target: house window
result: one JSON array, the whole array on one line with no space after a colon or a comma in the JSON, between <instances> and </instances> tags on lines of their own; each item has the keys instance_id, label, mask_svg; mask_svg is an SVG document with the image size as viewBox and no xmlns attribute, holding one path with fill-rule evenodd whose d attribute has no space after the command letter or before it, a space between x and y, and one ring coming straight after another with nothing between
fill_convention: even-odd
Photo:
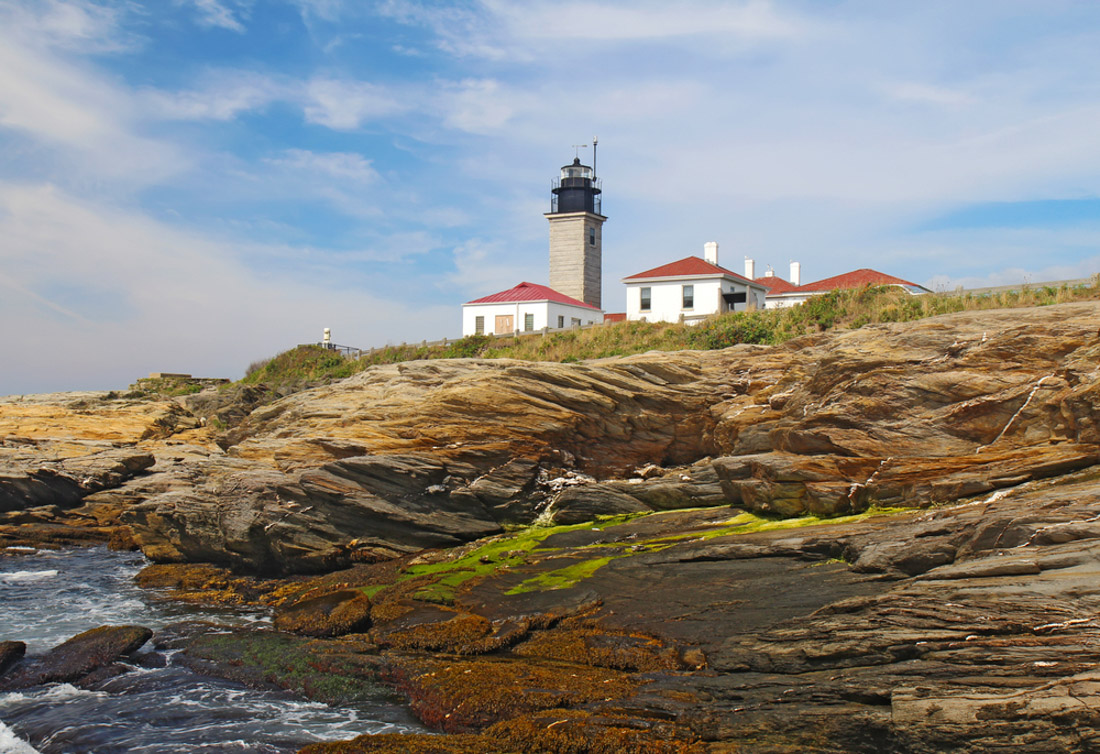
<instances>
[{"instance_id":1,"label":"house window","mask_svg":"<svg viewBox=\"0 0 1100 754\"><path fill-rule=\"evenodd\" d=\"M485 320L485 316L476 316L475 321L475 335L484 335Z\"/></svg>"},{"instance_id":2,"label":"house window","mask_svg":"<svg viewBox=\"0 0 1100 754\"><path fill-rule=\"evenodd\" d=\"M524 331L533 331L534 327L534 313L526 313L524 316Z\"/></svg>"},{"instance_id":3,"label":"house window","mask_svg":"<svg viewBox=\"0 0 1100 754\"><path fill-rule=\"evenodd\" d=\"M684 285L682 288L682 309L693 309L694 297L693 285Z\"/></svg>"},{"instance_id":4,"label":"house window","mask_svg":"<svg viewBox=\"0 0 1100 754\"><path fill-rule=\"evenodd\" d=\"M564 329L565 325L565 318L563 315L559 315L557 319L557 327L560 329Z\"/></svg>"},{"instance_id":5,"label":"house window","mask_svg":"<svg viewBox=\"0 0 1100 754\"><path fill-rule=\"evenodd\" d=\"M651 287L642 287L640 290L640 311L650 311L651 307Z\"/></svg>"},{"instance_id":6,"label":"house window","mask_svg":"<svg viewBox=\"0 0 1100 754\"><path fill-rule=\"evenodd\" d=\"M596 243L595 228L590 226L589 231L589 245L594 246Z\"/></svg>"},{"instance_id":7,"label":"house window","mask_svg":"<svg viewBox=\"0 0 1100 754\"><path fill-rule=\"evenodd\" d=\"M577 328L576 327L581 327L581 319L579 318L571 318L571 327Z\"/></svg>"}]
</instances>

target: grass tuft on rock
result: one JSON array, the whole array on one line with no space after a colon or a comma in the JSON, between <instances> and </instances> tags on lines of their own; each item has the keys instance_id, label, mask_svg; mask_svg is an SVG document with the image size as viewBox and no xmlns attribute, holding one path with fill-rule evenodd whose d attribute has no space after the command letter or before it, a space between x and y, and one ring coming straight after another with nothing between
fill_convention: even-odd
<instances>
[{"instance_id":1,"label":"grass tuft on rock","mask_svg":"<svg viewBox=\"0 0 1100 754\"><path fill-rule=\"evenodd\" d=\"M938 293L915 296L895 287L875 286L832 292L812 298L798 306L752 312L734 312L713 316L696 325L653 322L617 322L580 330L528 334L512 337L471 336L439 345L407 344L372 349L358 358L347 358L317 345L303 345L252 365L242 383L261 383L282 388L301 387L348 377L372 366L426 359L455 358L503 358L570 363L590 359L624 356L655 350L715 350L741 344L778 345L803 336L839 329L854 329L870 325L911 321L955 312L1041 306L1100 298L1100 275L1089 286L1027 286L999 293L958 295Z\"/></svg>"}]
</instances>

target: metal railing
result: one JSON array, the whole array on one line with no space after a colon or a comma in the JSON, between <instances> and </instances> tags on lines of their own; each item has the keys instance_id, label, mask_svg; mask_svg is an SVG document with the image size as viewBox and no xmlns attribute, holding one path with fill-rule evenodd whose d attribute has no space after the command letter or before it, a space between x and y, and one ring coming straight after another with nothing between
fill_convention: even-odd
<instances>
[{"instance_id":1,"label":"metal railing","mask_svg":"<svg viewBox=\"0 0 1100 754\"><path fill-rule=\"evenodd\" d=\"M453 344L462 338L444 338L436 341L404 342L398 344L389 344L385 346L368 348L361 348L322 342L303 345L313 345L339 353L346 358L360 358L373 355L388 348L420 348L445 347ZM544 337L551 334L596 328L609 323L594 323L589 325L576 325L559 328L552 328L546 327L535 330L516 330L506 333L484 333L480 334L496 339L515 338L540 335Z\"/></svg>"}]
</instances>

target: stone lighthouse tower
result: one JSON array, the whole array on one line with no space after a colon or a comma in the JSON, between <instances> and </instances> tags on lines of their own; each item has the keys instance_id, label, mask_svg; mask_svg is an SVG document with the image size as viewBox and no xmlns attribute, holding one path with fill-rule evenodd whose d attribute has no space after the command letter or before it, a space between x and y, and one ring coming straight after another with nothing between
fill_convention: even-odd
<instances>
[{"instance_id":1,"label":"stone lighthouse tower","mask_svg":"<svg viewBox=\"0 0 1100 754\"><path fill-rule=\"evenodd\" d=\"M602 272L601 268L602 226L607 218L601 214L601 187L593 167L582 165L578 156L572 164L561 167L560 176L552 184L551 212L545 214L550 224L550 288L597 308L602 308L601 299Z\"/></svg>"}]
</instances>

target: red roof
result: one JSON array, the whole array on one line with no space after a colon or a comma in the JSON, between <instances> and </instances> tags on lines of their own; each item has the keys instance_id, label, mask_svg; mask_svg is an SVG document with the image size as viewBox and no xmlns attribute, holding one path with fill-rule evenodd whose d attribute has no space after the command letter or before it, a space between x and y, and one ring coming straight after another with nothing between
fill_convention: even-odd
<instances>
[{"instance_id":1,"label":"red roof","mask_svg":"<svg viewBox=\"0 0 1100 754\"><path fill-rule=\"evenodd\" d=\"M895 285L923 289L923 287L896 277L867 268L863 268L851 272L803 285L796 290L806 292L829 291L839 289L851 289L871 285Z\"/></svg>"},{"instance_id":2,"label":"red roof","mask_svg":"<svg viewBox=\"0 0 1100 754\"><path fill-rule=\"evenodd\" d=\"M789 293L798 291L799 287L788 281L773 275L756 278L756 282L769 288L769 295Z\"/></svg>"},{"instance_id":3,"label":"red roof","mask_svg":"<svg viewBox=\"0 0 1100 754\"><path fill-rule=\"evenodd\" d=\"M604 318L605 323L621 322L626 320L626 313L624 312L622 313L605 313Z\"/></svg>"},{"instance_id":4,"label":"red roof","mask_svg":"<svg viewBox=\"0 0 1100 754\"><path fill-rule=\"evenodd\" d=\"M599 308L565 295L546 286L526 282L522 282L511 289L470 301L466 304L507 303L548 301L600 311Z\"/></svg>"},{"instance_id":5,"label":"red roof","mask_svg":"<svg viewBox=\"0 0 1100 754\"><path fill-rule=\"evenodd\" d=\"M695 256L690 256L683 259L624 278L624 282L647 278L655 278L685 276L715 276L726 275L747 283L753 282L738 274Z\"/></svg>"}]
</instances>

